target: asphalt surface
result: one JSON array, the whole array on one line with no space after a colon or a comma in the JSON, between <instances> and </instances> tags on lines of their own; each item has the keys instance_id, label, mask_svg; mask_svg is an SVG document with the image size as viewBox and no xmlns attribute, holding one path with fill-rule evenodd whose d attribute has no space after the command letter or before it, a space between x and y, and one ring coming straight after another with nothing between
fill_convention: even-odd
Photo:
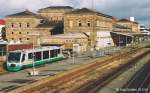
<instances>
[{"instance_id":1,"label":"asphalt surface","mask_svg":"<svg viewBox=\"0 0 150 93\"><path fill-rule=\"evenodd\" d=\"M145 66L141 68L131 79L120 91L119 93L150 93L150 86L149 88L150 80L150 63L148 63L144 65Z\"/></svg>"}]
</instances>

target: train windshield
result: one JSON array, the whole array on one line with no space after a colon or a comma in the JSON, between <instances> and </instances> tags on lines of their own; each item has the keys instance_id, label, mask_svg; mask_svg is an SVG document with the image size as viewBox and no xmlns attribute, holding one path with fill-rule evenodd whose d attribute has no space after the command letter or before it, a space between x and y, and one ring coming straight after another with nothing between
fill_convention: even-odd
<instances>
[{"instance_id":1,"label":"train windshield","mask_svg":"<svg viewBox=\"0 0 150 93\"><path fill-rule=\"evenodd\" d=\"M19 53L9 53L8 60L8 62L17 62L18 63L20 61L21 53L17 52Z\"/></svg>"}]
</instances>

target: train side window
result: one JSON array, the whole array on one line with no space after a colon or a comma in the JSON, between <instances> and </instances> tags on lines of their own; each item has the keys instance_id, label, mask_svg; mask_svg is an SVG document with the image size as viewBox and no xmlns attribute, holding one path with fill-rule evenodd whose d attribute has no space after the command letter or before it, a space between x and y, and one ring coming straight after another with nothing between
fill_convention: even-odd
<instances>
[{"instance_id":1,"label":"train side window","mask_svg":"<svg viewBox=\"0 0 150 93\"><path fill-rule=\"evenodd\" d=\"M54 50L50 50L50 56L51 58L55 57L55 53Z\"/></svg>"},{"instance_id":2,"label":"train side window","mask_svg":"<svg viewBox=\"0 0 150 93\"><path fill-rule=\"evenodd\" d=\"M57 57L58 52L56 48L54 51L55 55L53 56Z\"/></svg>"},{"instance_id":3,"label":"train side window","mask_svg":"<svg viewBox=\"0 0 150 93\"><path fill-rule=\"evenodd\" d=\"M28 59L33 59L33 53L29 53L28 55Z\"/></svg>"},{"instance_id":4,"label":"train side window","mask_svg":"<svg viewBox=\"0 0 150 93\"><path fill-rule=\"evenodd\" d=\"M43 59L48 59L49 57L49 51L43 51Z\"/></svg>"},{"instance_id":5,"label":"train side window","mask_svg":"<svg viewBox=\"0 0 150 93\"><path fill-rule=\"evenodd\" d=\"M57 49L57 53L60 54L60 49Z\"/></svg>"},{"instance_id":6,"label":"train side window","mask_svg":"<svg viewBox=\"0 0 150 93\"><path fill-rule=\"evenodd\" d=\"M21 63L22 62L25 60L25 54L23 54L22 59Z\"/></svg>"},{"instance_id":7,"label":"train side window","mask_svg":"<svg viewBox=\"0 0 150 93\"><path fill-rule=\"evenodd\" d=\"M41 60L41 52L36 52L35 55L35 61L37 61Z\"/></svg>"}]
</instances>

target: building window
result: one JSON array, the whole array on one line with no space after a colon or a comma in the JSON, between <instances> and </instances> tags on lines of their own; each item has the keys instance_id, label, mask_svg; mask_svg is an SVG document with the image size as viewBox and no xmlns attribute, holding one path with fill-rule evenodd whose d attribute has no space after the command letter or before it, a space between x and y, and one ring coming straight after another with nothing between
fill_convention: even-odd
<instances>
[{"instance_id":1,"label":"building window","mask_svg":"<svg viewBox=\"0 0 150 93\"><path fill-rule=\"evenodd\" d=\"M21 34L21 32L18 33Z\"/></svg>"},{"instance_id":2,"label":"building window","mask_svg":"<svg viewBox=\"0 0 150 93\"><path fill-rule=\"evenodd\" d=\"M11 33L14 34L14 32Z\"/></svg>"},{"instance_id":3,"label":"building window","mask_svg":"<svg viewBox=\"0 0 150 93\"><path fill-rule=\"evenodd\" d=\"M96 22L96 26L100 26L100 21L98 19Z\"/></svg>"},{"instance_id":4,"label":"building window","mask_svg":"<svg viewBox=\"0 0 150 93\"><path fill-rule=\"evenodd\" d=\"M83 26L81 25L83 24L79 23L79 27Z\"/></svg>"},{"instance_id":5,"label":"building window","mask_svg":"<svg viewBox=\"0 0 150 93\"><path fill-rule=\"evenodd\" d=\"M90 27L91 25L89 21L88 20L87 26Z\"/></svg>"},{"instance_id":6,"label":"building window","mask_svg":"<svg viewBox=\"0 0 150 93\"><path fill-rule=\"evenodd\" d=\"M27 38L27 40L30 40L30 38Z\"/></svg>"},{"instance_id":7,"label":"building window","mask_svg":"<svg viewBox=\"0 0 150 93\"><path fill-rule=\"evenodd\" d=\"M11 38L11 40L14 40L14 38Z\"/></svg>"},{"instance_id":8,"label":"building window","mask_svg":"<svg viewBox=\"0 0 150 93\"><path fill-rule=\"evenodd\" d=\"M11 23L11 27L14 28L14 23Z\"/></svg>"},{"instance_id":9,"label":"building window","mask_svg":"<svg viewBox=\"0 0 150 93\"><path fill-rule=\"evenodd\" d=\"M73 21L69 21L69 26L72 27L73 27Z\"/></svg>"},{"instance_id":10,"label":"building window","mask_svg":"<svg viewBox=\"0 0 150 93\"><path fill-rule=\"evenodd\" d=\"M29 32L26 33L29 34Z\"/></svg>"},{"instance_id":11,"label":"building window","mask_svg":"<svg viewBox=\"0 0 150 93\"><path fill-rule=\"evenodd\" d=\"M66 40L66 43L68 43L68 40Z\"/></svg>"},{"instance_id":12,"label":"building window","mask_svg":"<svg viewBox=\"0 0 150 93\"><path fill-rule=\"evenodd\" d=\"M82 25L81 21L78 21L78 26L81 27Z\"/></svg>"},{"instance_id":13,"label":"building window","mask_svg":"<svg viewBox=\"0 0 150 93\"><path fill-rule=\"evenodd\" d=\"M20 29L22 26L22 24L20 22L19 25Z\"/></svg>"},{"instance_id":14,"label":"building window","mask_svg":"<svg viewBox=\"0 0 150 93\"><path fill-rule=\"evenodd\" d=\"M27 22L27 28L31 27L30 26L29 22L28 24Z\"/></svg>"},{"instance_id":15,"label":"building window","mask_svg":"<svg viewBox=\"0 0 150 93\"><path fill-rule=\"evenodd\" d=\"M19 38L20 42L22 39L23 38Z\"/></svg>"}]
</instances>

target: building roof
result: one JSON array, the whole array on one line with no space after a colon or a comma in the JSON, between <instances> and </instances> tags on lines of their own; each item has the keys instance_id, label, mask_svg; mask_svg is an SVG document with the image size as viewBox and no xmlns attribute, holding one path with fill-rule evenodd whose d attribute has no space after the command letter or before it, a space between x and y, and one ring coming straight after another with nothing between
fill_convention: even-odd
<instances>
[{"instance_id":1,"label":"building roof","mask_svg":"<svg viewBox=\"0 0 150 93\"><path fill-rule=\"evenodd\" d=\"M70 6L48 6L50 7L42 8L43 9L74 9ZM40 10L41 10L41 9L40 8Z\"/></svg>"},{"instance_id":2,"label":"building roof","mask_svg":"<svg viewBox=\"0 0 150 93\"><path fill-rule=\"evenodd\" d=\"M138 22L134 22L127 19L121 19L117 21L120 22L132 22L138 24Z\"/></svg>"},{"instance_id":3,"label":"building roof","mask_svg":"<svg viewBox=\"0 0 150 93\"><path fill-rule=\"evenodd\" d=\"M70 6L48 6L50 7L43 8L38 10L38 12L42 12L40 11L45 10L52 9L50 10L61 9L74 9Z\"/></svg>"},{"instance_id":4,"label":"building roof","mask_svg":"<svg viewBox=\"0 0 150 93\"><path fill-rule=\"evenodd\" d=\"M112 16L101 13L87 8L82 8L80 9L76 9L70 12L66 13L67 14L95 14L106 17L110 18L114 18Z\"/></svg>"},{"instance_id":5,"label":"building roof","mask_svg":"<svg viewBox=\"0 0 150 93\"><path fill-rule=\"evenodd\" d=\"M122 35L134 37L135 36L148 36L146 34L138 32L137 34L137 32L127 31L129 32L125 31L114 31L110 33L113 33Z\"/></svg>"},{"instance_id":6,"label":"building roof","mask_svg":"<svg viewBox=\"0 0 150 93\"><path fill-rule=\"evenodd\" d=\"M5 21L1 19L0 20L0 25L5 25Z\"/></svg>"},{"instance_id":7,"label":"building roof","mask_svg":"<svg viewBox=\"0 0 150 93\"><path fill-rule=\"evenodd\" d=\"M25 10L25 11L13 14L6 16L7 17L31 17L40 18L44 18L42 17L41 16L29 11L30 10Z\"/></svg>"}]
</instances>

